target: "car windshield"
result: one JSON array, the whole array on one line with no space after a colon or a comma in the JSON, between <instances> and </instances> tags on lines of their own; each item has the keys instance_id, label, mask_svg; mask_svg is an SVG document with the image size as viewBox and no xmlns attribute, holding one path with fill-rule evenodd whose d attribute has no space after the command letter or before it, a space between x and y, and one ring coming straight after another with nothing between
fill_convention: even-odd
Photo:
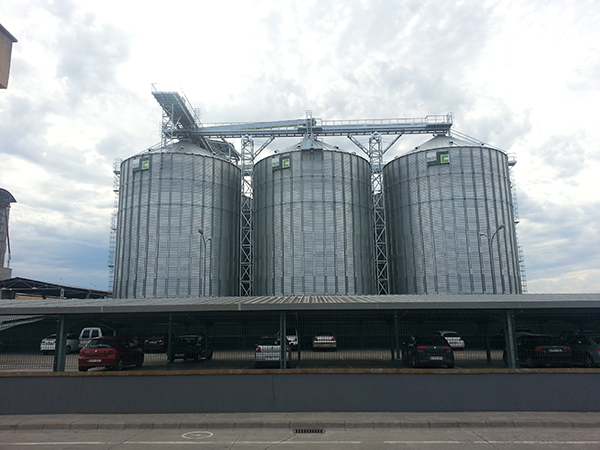
<instances>
[{"instance_id":1,"label":"car windshield","mask_svg":"<svg viewBox=\"0 0 600 450\"><path fill-rule=\"evenodd\" d=\"M276 337L264 337L260 339L259 344L260 345L279 345L280 343L280 339Z\"/></svg>"},{"instance_id":2,"label":"car windshield","mask_svg":"<svg viewBox=\"0 0 600 450\"><path fill-rule=\"evenodd\" d=\"M325 331L321 331L323 332L318 332L317 331L316 336L333 336L333 333L331 332Z\"/></svg>"},{"instance_id":3,"label":"car windshield","mask_svg":"<svg viewBox=\"0 0 600 450\"><path fill-rule=\"evenodd\" d=\"M416 338L416 344L419 345L445 345L447 344L445 340L442 336L422 336Z\"/></svg>"},{"instance_id":4,"label":"car windshield","mask_svg":"<svg viewBox=\"0 0 600 450\"><path fill-rule=\"evenodd\" d=\"M86 348L113 348L115 344L115 341L111 340L101 339L91 339L86 346Z\"/></svg>"}]
</instances>

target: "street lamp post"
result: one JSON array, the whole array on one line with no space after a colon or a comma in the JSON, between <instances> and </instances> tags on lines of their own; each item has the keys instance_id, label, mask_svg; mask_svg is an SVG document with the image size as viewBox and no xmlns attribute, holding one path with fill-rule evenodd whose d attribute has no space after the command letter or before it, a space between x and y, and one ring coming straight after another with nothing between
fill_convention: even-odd
<instances>
[{"instance_id":1,"label":"street lamp post","mask_svg":"<svg viewBox=\"0 0 600 450\"><path fill-rule=\"evenodd\" d=\"M198 233L201 235L203 244L202 254L201 269L201 275L200 277L202 285L201 290L201 296L205 298L205 279L206 271L205 273L206 261L206 240L203 229L198 229Z\"/></svg>"},{"instance_id":2,"label":"street lamp post","mask_svg":"<svg viewBox=\"0 0 600 450\"><path fill-rule=\"evenodd\" d=\"M502 223L490 237L485 233L480 233L480 236L484 236L487 238L488 242L490 262L491 269L492 285L493 294L497 294L495 275L494 261L493 254L493 241L497 233L501 230L505 228L505 227Z\"/></svg>"}]
</instances>

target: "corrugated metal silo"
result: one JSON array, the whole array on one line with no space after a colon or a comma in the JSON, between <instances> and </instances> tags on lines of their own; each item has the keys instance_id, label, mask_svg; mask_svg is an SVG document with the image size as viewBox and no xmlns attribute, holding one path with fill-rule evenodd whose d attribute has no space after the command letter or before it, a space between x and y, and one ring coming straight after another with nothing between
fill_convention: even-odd
<instances>
[{"instance_id":1,"label":"corrugated metal silo","mask_svg":"<svg viewBox=\"0 0 600 450\"><path fill-rule=\"evenodd\" d=\"M228 161L214 157L207 151L189 143L177 143L170 147L145 152L122 161L113 290L115 298L135 298L224 296L239 295L240 192L241 178L240 169Z\"/></svg>"},{"instance_id":2,"label":"corrugated metal silo","mask_svg":"<svg viewBox=\"0 0 600 450\"><path fill-rule=\"evenodd\" d=\"M11 278L12 270L8 266L10 262L10 252L9 229L9 220L10 204L16 202L16 200L12 194L8 191L6 189L0 188L0 280ZM7 249L8 251L8 262L6 258Z\"/></svg>"},{"instance_id":3,"label":"corrugated metal silo","mask_svg":"<svg viewBox=\"0 0 600 450\"><path fill-rule=\"evenodd\" d=\"M508 160L504 151L484 146L477 146L446 136L437 136L409 153L396 158L384 167L384 188L386 203L386 222L388 237L388 262L391 294L412 294L521 293L521 285Z\"/></svg>"},{"instance_id":4,"label":"corrugated metal silo","mask_svg":"<svg viewBox=\"0 0 600 450\"><path fill-rule=\"evenodd\" d=\"M334 295L373 294L376 286L374 263L374 237L369 163L365 159L315 140L309 149L302 149L300 144L259 161L254 168L254 250L254 295Z\"/></svg>"}]
</instances>

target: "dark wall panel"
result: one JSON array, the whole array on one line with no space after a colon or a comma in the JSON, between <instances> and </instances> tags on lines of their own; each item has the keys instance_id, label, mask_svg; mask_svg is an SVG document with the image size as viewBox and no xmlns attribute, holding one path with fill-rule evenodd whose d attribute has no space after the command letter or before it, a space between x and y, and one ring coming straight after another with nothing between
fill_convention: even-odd
<instances>
[{"instance_id":1,"label":"dark wall panel","mask_svg":"<svg viewBox=\"0 0 600 450\"><path fill-rule=\"evenodd\" d=\"M600 392L597 388L598 373L497 373L475 374L453 373L317 374L209 374L150 376L124 375L96 376L0 376L0 414L59 414L63 413L104 414L255 412L314 412L329 411L352 412L471 411L600 411Z\"/></svg>"}]
</instances>

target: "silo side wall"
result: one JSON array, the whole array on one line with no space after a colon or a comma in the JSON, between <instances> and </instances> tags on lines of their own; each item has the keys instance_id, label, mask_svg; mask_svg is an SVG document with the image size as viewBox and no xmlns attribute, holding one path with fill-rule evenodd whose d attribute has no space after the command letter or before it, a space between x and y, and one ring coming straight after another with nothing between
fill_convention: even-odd
<instances>
[{"instance_id":1,"label":"silo side wall","mask_svg":"<svg viewBox=\"0 0 600 450\"><path fill-rule=\"evenodd\" d=\"M350 153L325 150L305 150L273 155L257 163L254 172L254 197L255 213L254 295L318 295L375 294L373 226L369 163L364 159ZM279 163L287 158L289 166Z\"/></svg>"},{"instance_id":2,"label":"silo side wall","mask_svg":"<svg viewBox=\"0 0 600 450\"><path fill-rule=\"evenodd\" d=\"M6 256L8 237L8 229L9 219L10 205L9 203L5 204L0 201L0 268L4 268L6 261Z\"/></svg>"},{"instance_id":3,"label":"silo side wall","mask_svg":"<svg viewBox=\"0 0 600 450\"><path fill-rule=\"evenodd\" d=\"M521 293L521 286L511 190L507 155L501 151L485 147L449 147L406 154L388 163L384 169L384 184L386 204L386 221L389 247L388 259L391 294L408 294ZM491 237L501 224L506 227L493 238L490 258L490 242L481 232ZM448 153L448 161L441 156Z\"/></svg>"},{"instance_id":4,"label":"silo side wall","mask_svg":"<svg viewBox=\"0 0 600 450\"><path fill-rule=\"evenodd\" d=\"M156 152L128 159L122 162L114 279L114 297L119 298L141 298L224 296L239 295L239 219L241 175L238 168L226 161L198 154L171 152ZM204 230L205 244L198 229Z\"/></svg>"}]
</instances>

